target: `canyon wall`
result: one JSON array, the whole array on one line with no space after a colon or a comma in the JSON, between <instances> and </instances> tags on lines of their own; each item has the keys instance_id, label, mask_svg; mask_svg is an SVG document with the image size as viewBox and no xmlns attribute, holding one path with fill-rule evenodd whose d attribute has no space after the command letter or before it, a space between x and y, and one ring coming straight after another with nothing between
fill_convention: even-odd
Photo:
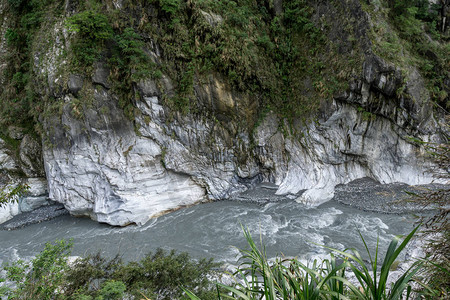
<instances>
[{"instance_id":1,"label":"canyon wall","mask_svg":"<svg viewBox=\"0 0 450 300\"><path fill-rule=\"evenodd\" d=\"M1 169L5 172L20 171L32 186L41 186L44 174L48 185L48 197L39 204L55 201L62 203L73 215L90 217L95 220L113 225L142 224L152 218L179 208L211 200L227 199L261 182L269 182L278 185L277 194L287 195L299 202L316 205L332 199L336 185L364 177L370 177L382 183L402 182L413 185L429 183L435 180L430 172L432 166L422 142L442 143L446 137L445 113L434 108L423 77L414 65L399 66L386 60L373 51L373 42L367 33L373 25L369 13L365 12L357 0L343 6L355 24L354 29L362 59L351 79L347 79L348 87L323 100L320 108L310 116L289 122L273 108L258 114L258 97L233 86L224 76L214 71L193 78L193 95L199 111L181 112L167 105L166 98L177 93L178 82L163 71L159 78L140 78L127 87L131 90L132 118L120 106L115 82L111 80L112 67L102 60L97 61L88 75L70 70L66 54L70 48L70 35L65 26L64 17L46 29L46 37L53 42L50 47L37 50L33 55L34 69L41 86L40 97L53 98L45 105L54 107L40 114L42 146L29 146L33 137L26 135L15 137L21 145L16 155L1 142L0 147ZM315 21L325 19L334 20L335 7L322 3L316 5L311 18ZM328 38L344 47L349 40L337 23L332 23ZM164 61L161 46L152 41L146 50L153 63ZM27 200L4 208L4 220L28 208L19 209ZM203 16L212 28L224 20L220 15L204 11ZM243 120L249 112L257 116L251 127ZM65 15L74 14L72 1L65 1ZM29 197L43 197L42 189L31 193ZM118 11L123 10L121 3L114 3ZM8 138L15 132L12 126ZM2 40L2 51L7 48Z\"/></svg>"}]
</instances>

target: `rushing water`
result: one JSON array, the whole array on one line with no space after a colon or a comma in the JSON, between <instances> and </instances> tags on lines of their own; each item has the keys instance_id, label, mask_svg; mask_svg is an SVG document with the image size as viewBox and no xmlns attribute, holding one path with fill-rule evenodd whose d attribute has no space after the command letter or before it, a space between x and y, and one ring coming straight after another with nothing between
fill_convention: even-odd
<instances>
[{"instance_id":1,"label":"rushing water","mask_svg":"<svg viewBox=\"0 0 450 300\"><path fill-rule=\"evenodd\" d=\"M19 258L29 258L42 250L46 242L62 239L73 239L74 246L72 255L81 256L99 251L108 256L119 254L126 260L137 260L159 247L189 252L195 258L212 257L219 261L235 263L238 252L236 248L244 248L246 243L242 233L241 225L248 227L254 238L258 241L261 234L269 256L273 257L280 254L307 259L324 256L326 249L313 243L341 249L349 247L356 247L362 250L362 245L357 228L367 240L370 247L374 249L378 235L382 246L386 247L394 234L401 234L411 231L414 219L407 215L391 215L366 212L342 205L334 201L328 202L316 208L309 208L294 201L283 201L262 205L232 201L221 201L182 209L155 219L140 227L133 226L119 228L97 223L88 219L65 216L49 221L12 231L0 231L0 262L10 261Z\"/></svg>"}]
</instances>

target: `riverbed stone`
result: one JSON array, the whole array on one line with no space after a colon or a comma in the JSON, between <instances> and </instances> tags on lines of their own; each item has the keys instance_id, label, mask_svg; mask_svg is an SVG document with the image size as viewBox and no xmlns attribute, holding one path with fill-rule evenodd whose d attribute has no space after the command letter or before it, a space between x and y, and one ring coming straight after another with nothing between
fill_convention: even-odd
<instances>
[{"instance_id":1,"label":"riverbed stone","mask_svg":"<svg viewBox=\"0 0 450 300\"><path fill-rule=\"evenodd\" d=\"M347 184L336 186L334 200L340 203L366 211L381 213L403 214L406 213L417 213L425 211L423 205L415 203L413 194L419 194L426 190L431 191L441 189L449 190L450 186L446 185L433 183L425 185L419 185L413 186L398 182L386 184L381 184L371 178L367 177L355 180ZM433 207L428 207L427 210L433 210Z\"/></svg>"},{"instance_id":2,"label":"riverbed stone","mask_svg":"<svg viewBox=\"0 0 450 300\"><path fill-rule=\"evenodd\" d=\"M21 214L14 217L14 218L7 221L0 225L0 230L14 230L18 229L34 224L39 223L53 219L64 215L68 215L70 213L60 204L53 204L34 209L33 211L25 212Z\"/></svg>"},{"instance_id":3,"label":"riverbed stone","mask_svg":"<svg viewBox=\"0 0 450 300\"><path fill-rule=\"evenodd\" d=\"M223 19L222 16L219 15L211 12L201 11L201 13L205 19L209 24L212 27L216 27L222 24L223 23Z\"/></svg>"}]
</instances>

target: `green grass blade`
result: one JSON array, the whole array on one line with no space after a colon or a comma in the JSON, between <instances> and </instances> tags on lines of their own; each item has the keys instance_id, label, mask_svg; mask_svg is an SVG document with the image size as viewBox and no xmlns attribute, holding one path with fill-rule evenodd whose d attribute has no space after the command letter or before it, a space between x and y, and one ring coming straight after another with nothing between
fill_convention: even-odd
<instances>
[{"instance_id":1,"label":"green grass blade","mask_svg":"<svg viewBox=\"0 0 450 300\"><path fill-rule=\"evenodd\" d=\"M184 288L182 288L183 290L189 298L187 299L194 300L202 300L198 297L193 293L189 290Z\"/></svg>"},{"instance_id":2,"label":"green grass blade","mask_svg":"<svg viewBox=\"0 0 450 300\"><path fill-rule=\"evenodd\" d=\"M420 225L419 225L408 234L401 244L397 247L400 237L396 237L392 240L387 252L381 268L380 276L379 281L379 292L378 296L381 296L381 293L384 293L386 288L387 279L389 275L390 269L395 260L403 249L405 248L408 243L412 238L417 230L419 229Z\"/></svg>"},{"instance_id":3,"label":"green grass blade","mask_svg":"<svg viewBox=\"0 0 450 300\"><path fill-rule=\"evenodd\" d=\"M241 291L233 287L218 283L217 285L232 293L232 294L237 296L240 298L235 298L235 296L223 295L221 294L222 297L230 299L240 299L249 300L253 299L251 298L247 295Z\"/></svg>"},{"instance_id":4,"label":"green grass blade","mask_svg":"<svg viewBox=\"0 0 450 300\"><path fill-rule=\"evenodd\" d=\"M390 290L391 299L396 299L400 298L405 288L410 287L409 283L413 280L412 279L417 272L421 269L424 263L419 261L417 261L395 282Z\"/></svg>"}]
</instances>

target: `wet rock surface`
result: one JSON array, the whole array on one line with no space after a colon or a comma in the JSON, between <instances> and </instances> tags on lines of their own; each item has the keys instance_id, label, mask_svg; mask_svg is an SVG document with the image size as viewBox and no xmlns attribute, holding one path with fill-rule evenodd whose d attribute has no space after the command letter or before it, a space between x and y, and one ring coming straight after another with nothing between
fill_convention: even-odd
<instances>
[{"instance_id":1,"label":"wet rock surface","mask_svg":"<svg viewBox=\"0 0 450 300\"><path fill-rule=\"evenodd\" d=\"M372 212L393 214L416 213L426 213L421 206L407 201L413 197L407 193L418 193L428 190L432 190L445 188L449 188L448 185L436 184L419 185L413 186L401 183L382 184L370 178L367 177L355 180L347 184L343 184L336 186L335 197L330 201L335 201L339 203L365 211ZM291 201L300 196L304 191L294 195L276 195L278 186L274 184L265 182L256 185L243 192L230 197L227 201L233 201L251 203L257 204L263 206L269 203L285 201ZM30 212L26 212L18 215L12 219L0 225L0 230L12 230L25 227L29 225L46 221L69 214L62 204L51 204L36 209Z\"/></svg>"},{"instance_id":2,"label":"wet rock surface","mask_svg":"<svg viewBox=\"0 0 450 300\"><path fill-rule=\"evenodd\" d=\"M333 198L336 185L369 176L384 184L401 182L412 185L431 183L434 179L426 170L432 165L425 157L426 149L410 139L440 144L444 138L429 103L430 95L419 72L413 69L403 74L400 68L372 52L370 17L357 0L343 1L338 8L326 1L318 1L313 18L317 22L333 20L345 11L350 23L332 22L329 35L333 43L339 46L339 54L354 50L357 40L362 51L352 74L341 74L349 79L349 89L335 96L306 122L298 120L288 125L280 112L268 111L261 114L264 103L260 97L236 88L227 77L216 69L192 79L193 96L188 113L182 112L173 101L181 85L173 71L143 79L130 90L134 96L124 110L115 83L108 78L112 70L105 61L94 62L92 76L84 78L71 75L66 80L61 74L67 74L66 66L57 62L66 61L63 25L57 25L47 33L55 42L53 47L40 54L33 67L42 77L48 94L61 104L61 113L41 116L46 143L42 144L43 160L30 140L21 147L21 166L27 175L43 176L36 162L44 161L50 199L64 204L71 214L90 217L94 220L114 225L144 224L152 217L201 202L228 199L263 203L268 201L296 196L298 202L316 206ZM146 51L157 66L165 62L164 45L150 39ZM254 178L259 182L270 182L278 186L276 193L266 197L257 189L243 193ZM222 17L208 11L201 11L205 26L220 26ZM274 15L281 13L283 1L279 0L271 4ZM77 6L68 0L65 7L70 14ZM82 91L89 105L74 96ZM7 158L0 151L0 163ZM122 6L117 0L114 5L119 10ZM360 204L364 210L371 206Z\"/></svg>"},{"instance_id":3,"label":"wet rock surface","mask_svg":"<svg viewBox=\"0 0 450 300\"><path fill-rule=\"evenodd\" d=\"M412 186L406 184L400 183L381 184L373 179L367 178L363 178L352 181L348 184L336 186L334 200L342 204L354 207L362 210L383 213L391 213L395 214L417 212L424 210L421 206L409 201L414 198L410 193L419 193L428 190L434 190L442 188L449 188L448 186L440 184L432 184Z\"/></svg>"},{"instance_id":4,"label":"wet rock surface","mask_svg":"<svg viewBox=\"0 0 450 300\"><path fill-rule=\"evenodd\" d=\"M292 200L290 196L282 195L276 195L276 192L279 186L269 183L261 183L250 189L246 191L239 194L233 196L230 200L235 201L254 203L261 205L264 205L270 202L276 202L286 200Z\"/></svg>"},{"instance_id":5,"label":"wet rock surface","mask_svg":"<svg viewBox=\"0 0 450 300\"><path fill-rule=\"evenodd\" d=\"M41 207L31 212L27 212L16 216L12 219L0 225L0 230L12 230L17 229L33 224L39 223L53 219L57 217L70 214L69 213L62 204L55 204Z\"/></svg>"}]
</instances>

